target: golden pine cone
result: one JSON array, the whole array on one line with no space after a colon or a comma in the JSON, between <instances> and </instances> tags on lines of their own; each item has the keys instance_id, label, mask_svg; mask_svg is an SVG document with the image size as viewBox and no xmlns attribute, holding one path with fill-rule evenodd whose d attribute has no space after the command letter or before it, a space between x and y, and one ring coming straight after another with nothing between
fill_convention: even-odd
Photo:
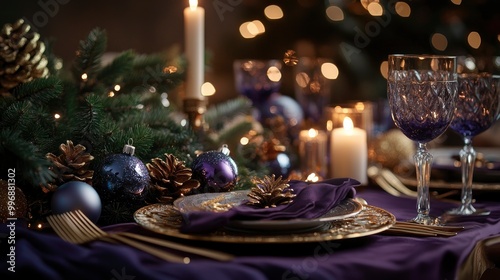
<instances>
[{"instance_id":1,"label":"golden pine cone","mask_svg":"<svg viewBox=\"0 0 500 280\"><path fill-rule=\"evenodd\" d=\"M157 199L161 202L171 202L175 199L188 194L193 190L199 187L200 183L198 180L192 179L192 170L184 165L184 163L171 154L165 154L165 161L159 158L152 159L151 162L146 164L147 169L148 169L153 187L160 193L160 197Z\"/></svg>"},{"instance_id":2,"label":"golden pine cone","mask_svg":"<svg viewBox=\"0 0 500 280\"><path fill-rule=\"evenodd\" d=\"M262 179L256 179L256 186L252 188L248 196L250 198L248 204L265 208L275 207L281 204L287 204L293 201L293 199L296 195L292 193L293 189L290 189L288 184L289 180L285 179L283 180L281 176L276 179L274 173L272 177L266 176Z\"/></svg>"},{"instance_id":3,"label":"golden pine cone","mask_svg":"<svg viewBox=\"0 0 500 280\"><path fill-rule=\"evenodd\" d=\"M46 156L53 164L50 168L56 175L56 180L42 187L45 192L54 191L60 184L71 181L80 181L91 185L94 171L88 169L90 162L95 158L90 154L85 152L86 148L82 145L79 144L75 146L71 140L67 140L66 144L60 144L61 155L57 156L51 153L47 153Z\"/></svg>"},{"instance_id":4,"label":"golden pine cone","mask_svg":"<svg viewBox=\"0 0 500 280\"><path fill-rule=\"evenodd\" d=\"M40 35L32 30L30 25L25 23L23 19L20 19L12 24L5 24L0 31L0 92L9 90L22 83L30 81L36 78L41 78L45 77L50 73L47 67L48 61L44 54L46 48L44 43L40 39Z\"/></svg>"}]
</instances>

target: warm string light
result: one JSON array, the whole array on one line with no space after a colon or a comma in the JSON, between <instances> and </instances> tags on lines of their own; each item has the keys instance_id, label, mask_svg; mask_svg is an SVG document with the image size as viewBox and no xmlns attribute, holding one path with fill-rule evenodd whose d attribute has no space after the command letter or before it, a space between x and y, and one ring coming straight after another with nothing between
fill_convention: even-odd
<instances>
[{"instance_id":1,"label":"warm string light","mask_svg":"<svg viewBox=\"0 0 500 280\"><path fill-rule=\"evenodd\" d=\"M209 82L205 82L201 87L201 91L202 95L206 97L214 95L216 91L215 87Z\"/></svg>"},{"instance_id":2,"label":"warm string light","mask_svg":"<svg viewBox=\"0 0 500 280\"><path fill-rule=\"evenodd\" d=\"M240 34L243 38L248 39L254 38L259 35L264 34L266 30L264 25L262 21L258 20L254 20L252 21L248 21L241 24L239 28ZM268 5L264 10L264 14L268 20L275 20L282 19L284 16L283 10L279 6L275 5Z\"/></svg>"}]
</instances>

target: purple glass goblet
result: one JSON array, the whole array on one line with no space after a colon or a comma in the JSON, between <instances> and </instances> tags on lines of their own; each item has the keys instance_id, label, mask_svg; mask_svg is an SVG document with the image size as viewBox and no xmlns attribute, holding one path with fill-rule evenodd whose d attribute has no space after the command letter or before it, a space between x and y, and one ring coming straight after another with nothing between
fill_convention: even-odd
<instances>
[{"instance_id":1,"label":"purple glass goblet","mask_svg":"<svg viewBox=\"0 0 500 280\"><path fill-rule=\"evenodd\" d=\"M458 98L454 118L450 126L451 129L463 137L464 145L460 152L460 156L462 175L462 182L461 205L457 208L448 211L447 214L456 215L488 215L489 211L485 209L476 209L472 204L472 191L473 175L476 158L476 153L473 147L472 142L473 137L490 128L496 119L498 114L499 102L499 95L496 89L495 80L491 74L487 73L463 73L458 75Z\"/></svg>"},{"instance_id":2,"label":"purple glass goblet","mask_svg":"<svg viewBox=\"0 0 500 280\"><path fill-rule=\"evenodd\" d=\"M414 156L417 178L417 216L411 221L423 224L440 224L439 219L430 216L430 198L429 193L430 169L433 157L427 149L426 144L444 133L451 123L455 108L457 89L456 57L450 56L415 55L388 55L388 97L392 118L397 127L410 139L418 144L417 152Z\"/></svg>"}]
</instances>

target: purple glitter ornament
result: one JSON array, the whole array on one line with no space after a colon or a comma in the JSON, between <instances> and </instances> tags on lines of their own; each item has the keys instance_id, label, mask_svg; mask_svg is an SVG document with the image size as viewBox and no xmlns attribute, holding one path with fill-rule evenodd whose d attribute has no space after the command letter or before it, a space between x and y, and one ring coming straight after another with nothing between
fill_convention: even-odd
<instances>
[{"instance_id":1,"label":"purple glitter ornament","mask_svg":"<svg viewBox=\"0 0 500 280\"><path fill-rule=\"evenodd\" d=\"M237 165L229 155L229 150L226 144L218 151L207 151L197 156L192 163L191 170L192 168L192 178L197 180L200 182L200 186L197 190L197 192L205 193L218 192L225 192L233 190L237 181L238 171Z\"/></svg>"},{"instance_id":2,"label":"purple glitter ornament","mask_svg":"<svg viewBox=\"0 0 500 280\"><path fill-rule=\"evenodd\" d=\"M108 156L104 159L99 167L95 172L93 179L93 184L96 189L103 200L108 201L142 201L144 197L143 193L150 183L150 177L147 169L143 162L133 155L135 150L134 146L129 144L125 145L121 154L113 154Z\"/></svg>"}]
</instances>

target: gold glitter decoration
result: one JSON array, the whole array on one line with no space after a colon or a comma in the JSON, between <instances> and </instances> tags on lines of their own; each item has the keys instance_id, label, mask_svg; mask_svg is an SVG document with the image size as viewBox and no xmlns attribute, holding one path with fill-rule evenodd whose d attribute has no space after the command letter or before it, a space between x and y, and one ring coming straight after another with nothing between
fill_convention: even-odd
<instances>
[{"instance_id":1,"label":"gold glitter decoration","mask_svg":"<svg viewBox=\"0 0 500 280\"><path fill-rule=\"evenodd\" d=\"M296 52L293 50L287 50L284 55L284 57L283 62L288 66L294 66L298 64L298 59L296 56Z\"/></svg>"},{"instance_id":2,"label":"gold glitter decoration","mask_svg":"<svg viewBox=\"0 0 500 280\"><path fill-rule=\"evenodd\" d=\"M20 188L16 186L10 185L4 180L0 180L0 219L2 223L6 223L8 218L25 218L27 214L28 210L28 203L26 198L24 194ZM14 189L14 191L11 190Z\"/></svg>"}]
</instances>

